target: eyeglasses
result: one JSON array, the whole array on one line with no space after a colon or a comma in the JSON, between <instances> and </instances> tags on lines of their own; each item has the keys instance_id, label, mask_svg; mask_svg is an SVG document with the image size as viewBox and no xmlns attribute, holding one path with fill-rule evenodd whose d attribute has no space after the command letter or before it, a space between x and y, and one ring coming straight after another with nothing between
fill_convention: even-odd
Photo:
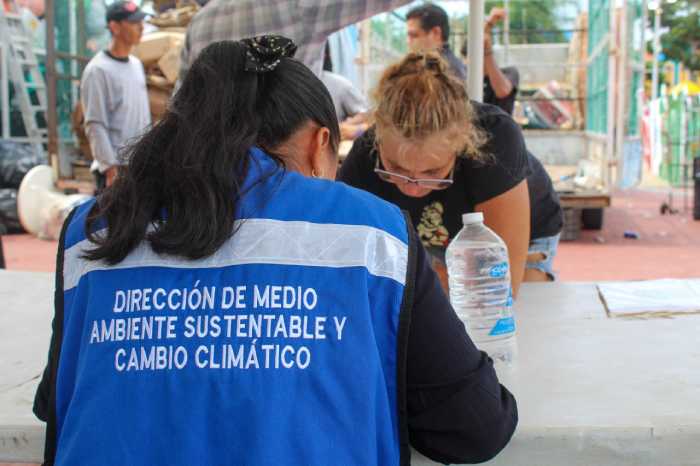
<instances>
[{"instance_id":1,"label":"eyeglasses","mask_svg":"<svg viewBox=\"0 0 700 466\"><path fill-rule=\"evenodd\" d=\"M447 178L441 179L416 179L399 174L384 170L382 167L379 154L375 152L376 160L374 171L381 180L398 185L414 184L423 188L434 190L443 190L448 188L453 184L453 180L455 167L453 166Z\"/></svg>"}]
</instances>

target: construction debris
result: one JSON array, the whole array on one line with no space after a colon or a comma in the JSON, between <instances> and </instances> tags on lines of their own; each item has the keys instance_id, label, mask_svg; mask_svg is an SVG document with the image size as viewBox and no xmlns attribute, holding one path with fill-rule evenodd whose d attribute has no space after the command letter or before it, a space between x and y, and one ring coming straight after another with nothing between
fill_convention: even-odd
<instances>
[{"instance_id":1,"label":"construction debris","mask_svg":"<svg viewBox=\"0 0 700 466\"><path fill-rule=\"evenodd\" d=\"M179 8L172 9L165 12L148 20L149 23L160 28L185 27L189 24L192 19L197 12L199 8L198 6L193 4Z\"/></svg>"},{"instance_id":2,"label":"construction debris","mask_svg":"<svg viewBox=\"0 0 700 466\"><path fill-rule=\"evenodd\" d=\"M177 32L163 32L159 31L143 36L140 43L135 47L132 53L147 67L156 63L167 53L173 49L179 49L184 42L185 34Z\"/></svg>"},{"instance_id":3,"label":"construction debris","mask_svg":"<svg viewBox=\"0 0 700 466\"><path fill-rule=\"evenodd\" d=\"M574 123L575 109L566 89L556 81L551 81L546 85L540 87L534 94L531 103L531 108L538 120L544 123L545 127L553 129L574 129Z\"/></svg>"},{"instance_id":4,"label":"construction debris","mask_svg":"<svg viewBox=\"0 0 700 466\"><path fill-rule=\"evenodd\" d=\"M172 85L177 81L181 62L181 53L182 43L178 43L175 47L171 48L157 61L158 67L165 77L168 83Z\"/></svg>"},{"instance_id":5,"label":"construction debris","mask_svg":"<svg viewBox=\"0 0 700 466\"><path fill-rule=\"evenodd\" d=\"M153 122L157 121L164 115L170 97L179 74L181 51L184 44L186 27L200 8L196 3L191 2L176 2L176 8L169 9L152 18L148 22L153 25L157 26L159 30L143 37L140 44L134 49L133 54L142 61L146 72L150 110Z\"/></svg>"},{"instance_id":6,"label":"construction debris","mask_svg":"<svg viewBox=\"0 0 700 466\"><path fill-rule=\"evenodd\" d=\"M180 32L166 31L159 31L154 33L144 36L141 42L134 50L133 54L143 62L146 72L150 109L153 122L158 121L164 114L167 107L167 103L179 74L181 49L184 43L185 34Z\"/></svg>"}]
</instances>

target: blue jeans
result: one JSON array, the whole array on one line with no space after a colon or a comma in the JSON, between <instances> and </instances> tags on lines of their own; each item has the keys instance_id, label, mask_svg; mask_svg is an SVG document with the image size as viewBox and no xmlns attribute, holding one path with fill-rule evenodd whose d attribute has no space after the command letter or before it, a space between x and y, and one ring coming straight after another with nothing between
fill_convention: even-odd
<instances>
[{"instance_id":1,"label":"blue jeans","mask_svg":"<svg viewBox=\"0 0 700 466\"><path fill-rule=\"evenodd\" d=\"M556 278L553 269L553 261L557 251L558 243L559 245L560 234L552 236L539 238L530 241L528 251L528 255L541 254L545 257L541 260L531 261L527 261L525 265L526 269L532 269L540 271L546 274L553 282Z\"/></svg>"}]
</instances>

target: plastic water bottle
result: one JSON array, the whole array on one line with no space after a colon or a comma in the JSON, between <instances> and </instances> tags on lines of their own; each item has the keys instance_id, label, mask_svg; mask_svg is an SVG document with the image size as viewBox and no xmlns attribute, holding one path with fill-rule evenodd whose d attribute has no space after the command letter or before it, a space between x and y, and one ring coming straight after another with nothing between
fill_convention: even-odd
<instances>
[{"instance_id":1,"label":"plastic water bottle","mask_svg":"<svg viewBox=\"0 0 700 466\"><path fill-rule=\"evenodd\" d=\"M512 308L512 299L509 264L507 247L501 238L483 224L483 213L469 213L462 216L463 228L448 246L446 253L450 299L453 307L460 318L465 324L469 335L478 347L489 354L496 364L504 362L507 367L512 364L516 355L515 323Z\"/></svg>"}]
</instances>

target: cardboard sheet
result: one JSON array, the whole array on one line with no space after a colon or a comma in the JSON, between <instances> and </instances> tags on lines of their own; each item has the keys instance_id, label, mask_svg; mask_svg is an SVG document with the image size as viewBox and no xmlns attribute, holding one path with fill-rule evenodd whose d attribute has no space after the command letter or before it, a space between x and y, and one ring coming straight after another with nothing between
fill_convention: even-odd
<instances>
[{"instance_id":1,"label":"cardboard sheet","mask_svg":"<svg viewBox=\"0 0 700 466\"><path fill-rule=\"evenodd\" d=\"M597 286L599 293L609 315L616 317L670 317L674 315L692 313L700 313L700 279L683 280L679 279L661 279L659 280L599 283Z\"/></svg>"}]
</instances>

